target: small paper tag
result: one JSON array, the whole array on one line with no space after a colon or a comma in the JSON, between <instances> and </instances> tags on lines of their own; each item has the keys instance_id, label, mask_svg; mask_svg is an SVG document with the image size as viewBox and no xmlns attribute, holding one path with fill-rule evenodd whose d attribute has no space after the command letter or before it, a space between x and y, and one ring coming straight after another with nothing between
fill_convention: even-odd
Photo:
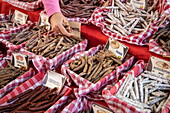
<instances>
[{"instance_id":1,"label":"small paper tag","mask_svg":"<svg viewBox=\"0 0 170 113\"><path fill-rule=\"evenodd\" d=\"M151 55L148 65L147 70L148 70L157 74L163 75L166 76L170 76L170 62L156 57L152 56Z\"/></svg>"},{"instance_id":2,"label":"small paper tag","mask_svg":"<svg viewBox=\"0 0 170 113\"><path fill-rule=\"evenodd\" d=\"M126 55L128 51L129 47L126 46L112 38L109 38L106 44L105 51L106 49L112 51L117 57L118 58L121 60L123 60L123 59Z\"/></svg>"},{"instance_id":3,"label":"small paper tag","mask_svg":"<svg viewBox=\"0 0 170 113\"><path fill-rule=\"evenodd\" d=\"M145 9L146 5L146 0L131 0L130 2L134 7L138 8Z\"/></svg>"},{"instance_id":4,"label":"small paper tag","mask_svg":"<svg viewBox=\"0 0 170 113\"><path fill-rule=\"evenodd\" d=\"M81 38L81 23L70 21L69 20L69 24L70 28L74 31L72 33L75 37L80 38Z\"/></svg>"},{"instance_id":5,"label":"small paper tag","mask_svg":"<svg viewBox=\"0 0 170 113\"><path fill-rule=\"evenodd\" d=\"M15 11L12 18L13 21L18 23L21 24L26 24L27 19L28 17L28 15L21 12L17 10L15 10Z\"/></svg>"},{"instance_id":6,"label":"small paper tag","mask_svg":"<svg viewBox=\"0 0 170 113\"><path fill-rule=\"evenodd\" d=\"M17 68L23 67L23 69L27 70L28 68L29 61L28 60L28 56L20 53L12 53L13 57L13 62L15 67L19 67Z\"/></svg>"},{"instance_id":7,"label":"small paper tag","mask_svg":"<svg viewBox=\"0 0 170 113\"><path fill-rule=\"evenodd\" d=\"M48 87L52 89L55 88L59 89L57 91L57 93L59 93L64 85L65 81L66 81L66 77L60 74L53 71L48 70L46 75L45 76L43 80L43 84Z\"/></svg>"},{"instance_id":8,"label":"small paper tag","mask_svg":"<svg viewBox=\"0 0 170 113\"><path fill-rule=\"evenodd\" d=\"M105 106L98 105L94 103L92 105L93 112L96 113L114 113L112 111L104 107Z\"/></svg>"},{"instance_id":9,"label":"small paper tag","mask_svg":"<svg viewBox=\"0 0 170 113\"><path fill-rule=\"evenodd\" d=\"M39 26L43 26L46 25L46 29L49 30L50 30L50 24L48 20L48 16L44 13L42 11L40 14L40 18L38 24L39 22Z\"/></svg>"}]
</instances>

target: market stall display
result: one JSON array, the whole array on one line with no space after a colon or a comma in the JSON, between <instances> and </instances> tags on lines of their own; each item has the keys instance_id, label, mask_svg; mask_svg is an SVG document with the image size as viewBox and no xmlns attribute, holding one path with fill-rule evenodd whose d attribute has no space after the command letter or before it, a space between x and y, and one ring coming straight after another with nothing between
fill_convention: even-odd
<instances>
[{"instance_id":1,"label":"market stall display","mask_svg":"<svg viewBox=\"0 0 170 113\"><path fill-rule=\"evenodd\" d=\"M8 16L10 15L0 14L0 18L3 20L0 22L1 29L0 27L1 31L0 29L0 38L4 39L8 39L12 36L17 34L15 33L18 33L22 31L24 29L32 25L33 23L29 21L28 20L26 24L20 24L16 22L15 23L12 19L11 21Z\"/></svg>"},{"instance_id":2,"label":"market stall display","mask_svg":"<svg viewBox=\"0 0 170 113\"><path fill-rule=\"evenodd\" d=\"M112 6L107 7L103 8L97 8L94 12L91 19L90 18L90 22L97 26L101 28L102 32L107 36L111 37L118 40L124 41L128 43L139 45L147 45L148 41L147 39L158 30L158 26L162 19L163 20L169 13L169 6L168 6L166 1L163 1L163 3L159 3L162 1L154 0L152 2L149 0L146 2L146 6L145 9L140 8L140 9L137 8L130 3L129 2L123 3L119 0L113 0L112 2Z\"/></svg>"},{"instance_id":3,"label":"market stall display","mask_svg":"<svg viewBox=\"0 0 170 113\"><path fill-rule=\"evenodd\" d=\"M122 41L132 44L137 44L134 46L130 46L128 50L132 53L137 52L144 56L148 56L148 44L150 51L163 56L169 57L169 45L169 34L170 5L167 4L167 0L145 0L147 6L138 8L132 5L131 0L59 0L61 8L61 12L66 16L68 20L84 23L81 30L77 28L70 26L75 30L82 33L82 39L74 37L68 37L61 34L56 34L51 31L37 25L31 22L21 25L17 25L11 28L9 27L12 25L9 20L10 16L8 15L0 14L0 98L0 112L23 112L68 113L88 113L92 110L91 106L93 101L97 101L105 105L107 104L113 112L119 112L123 113L132 112L132 113L139 112L156 112L169 113L169 107L170 97L169 94L169 76L165 76L157 74L153 71L143 71L146 66L141 58L134 66L135 56L130 57L128 56L122 61L118 58L111 51L104 49L101 44L105 44L108 38L106 36ZM11 10L6 11L6 14L10 12L14 9L20 10L31 16L36 20L40 14L38 13L41 11L34 11L42 8L42 0L5 0L2 2L0 1L0 5L5 1L10 2L10 8L8 7L2 6L2 8ZM6 66L11 65L8 60L11 60L13 52L21 53L29 59L28 70L23 72L21 75L8 83L3 85L7 79L14 78L7 75L16 75L13 73L22 71L22 68L10 67L5 68ZM47 79L48 74L45 75L49 70L61 73L65 76L67 82L61 90L61 92L57 93L59 87L52 89L46 87L44 79ZM166 71L170 68L170 64L162 62L155 62L158 66L163 67ZM44 17L42 21L38 20L40 25L44 25L48 19ZM142 50L143 45L147 45L147 53ZM50 83L59 84L54 80L49 78ZM86 23L91 23L96 26L89 25ZM88 45L89 50L85 51ZM101 29L102 33L97 32ZM105 112L101 110L96 112ZM142 45L141 49L137 48ZM96 29L97 25L100 29ZM118 46L116 42L114 46ZM126 51L124 47L122 51ZM8 69L13 71L5 71ZM0 13L2 11L0 7Z\"/></svg>"},{"instance_id":4,"label":"market stall display","mask_svg":"<svg viewBox=\"0 0 170 113\"><path fill-rule=\"evenodd\" d=\"M35 11L43 8L43 4L41 0L5 0L3 1L7 2L12 5L19 8L29 11Z\"/></svg>"},{"instance_id":5,"label":"market stall display","mask_svg":"<svg viewBox=\"0 0 170 113\"><path fill-rule=\"evenodd\" d=\"M67 87L68 86L63 87L62 91L58 94L56 93L57 91L57 89L51 89L44 86L43 85L43 79L45 75L46 74L40 73L37 74L19 86L17 87L11 92L4 97L0 99L0 107L1 111L14 111L19 110L24 111L24 109L28 109L25 111L32 110L34 111L32 112L39 111L38 109L42 109L43 112L50 110L51 112L55 111L53 110L59 110L60 107L65 104L67 99L70 97L71 93L71 89ZM42 99L43 99L43 102L37 102ZM26 101L25 104L20 104L24 102L25 101ZM52 107L53 109L48 109ZM34 103L34 104L32 103L33 101ZM18 93L15 93L16 92ZM10 103L11 102L13 103ZM44 104L45 103L47 104ZM58 104L60 105L57 105ZM38 106L40 107L37 107Z\"/></svg>"},{"instance_id":6,"label":"market stall display","mask_svg":"<svg viewBox=\"0 0 170 113\"><path fill-rule=\"evenodd\" d=\"M157 32L153 35L152 35L151 39L152 38L149 42L149 47L150 51L163 56L169 56L170 54L170 34L169 32L170 28L170 24L166 25L166 26L162 28Z\"/></svg>"},{"instance_id":7,"label":"market stall display","mask_svg":"<svg viewBox=\"0 0 170 113\"><path fill-rule=\"evenodd\" d=\"M125 113L128 111L133 112L131 113L138 112L142 113L144 112L148 112L146 113L153 112L163 112L168 105L169 101L169 92L168 94L169 88L168 90L169 84L169 80L168 76L157 74L153 72L148 71L144 71L144 62L142 61L137 61L140 63L130 71L120 80L113 86L107 86L103 91L103 98L104 96L106 102L109 106L114 112L116 111Z\"/></svg>"},{"instance_id":8,"label":"market stall display","mask_svg":"<svg viewBox=\"0 0 170 113\"><path fill-rule=\"evenodd\" d=\"M132 65L134 61L134 57L129 58L128 60L122 63L122 65L115 67L113 71L109 71L109 74L106 70L105 75L105 76L101 78L101 77L97 76L100 74L94 75L99 77L94 78L92 82L82 76L78 75L80 74L74 71L74 70L72 71L70 67L72 62L77 61L81 61L78 63L81 63L82 57L89 56L89 58L92 57L94 57L97 52L101 50L100 45L96 47L94 47L92 48L87 51L76 53L72 58L67 61L62 65L61 70L63 74L63 75L67 76L67 80L69 84L72 84L73 82L79 87L74 89L76 97L81 97L85 96L93 100L102 100L101 93L102 88L106 85L110 83L114 83L118 80L119 76L120 73L129 69ZM83 67L83 63L79 65L81 66L79 67ZM94 84L93 81L97 81ZM83 69L79 71L82 72L83 70ZM112 68L114 67L109 66ZM76 69L80 68L78 67L79 68L74 68ZM87 64L86 66L89 64L85 63ZM95 71L96 73L98 72L96 71ZM102 57L101 60L102 62ZM99 67L100 68L103 66ZM97 67L96 69L98 69ZM111 68L110 70L112 70Z\"/></svg>"},{"instance_id":9,"label":"market stall display","mask_svg":"<svg viewBox=\"0 0 170 113\"><path fill-rule=\"evenodd\" d=\"M69 69L71 70L80 76L92 82L92 83L96 83L96 82L104 77L113 71L114 69L122 64L122 61L115 56L110 50L102 51L104 50L100 50L93 56L86 55L83 57L78 58L80 59L75 60L69 64Z\"/></svg>"}]
</instances>

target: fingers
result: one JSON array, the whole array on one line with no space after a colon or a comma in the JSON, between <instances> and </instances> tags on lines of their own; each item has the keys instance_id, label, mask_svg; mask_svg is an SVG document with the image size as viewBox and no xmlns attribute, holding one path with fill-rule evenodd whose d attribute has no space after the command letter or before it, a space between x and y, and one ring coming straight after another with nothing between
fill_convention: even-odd
<instances>
[{"instance_id":1,"label":"fingers","mask_svg":"<svg viewBox=\"0 0 170 113\"><path fill-rule=\"evenodd\" d=\"M58 28L60 32L61 33L69 37L73 36L72 35L72 34L68 32L62 24L60 24L59 23Z\"/></svg>"}]
</instances>

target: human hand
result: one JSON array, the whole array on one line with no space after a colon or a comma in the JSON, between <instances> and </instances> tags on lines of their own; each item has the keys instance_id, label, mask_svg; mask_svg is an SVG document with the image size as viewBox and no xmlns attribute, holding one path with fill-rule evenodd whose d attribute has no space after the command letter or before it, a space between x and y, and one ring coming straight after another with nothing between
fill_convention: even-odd
<instances>
[{"instance_id":1,"label":"human hand","mask_svg":"<svg viewBox=\"0 0 170 113\"><path fill-rule=\"evenodd\" d=\"M51 26L52 30L53 31L57 33L61 33L69 37L71 37L72 36L71 31L67 31L64 26L69 26L68 20L64 17L62 13L58 12L54 14L53 14L50 19Z\"/></svg>"}]
</instances>

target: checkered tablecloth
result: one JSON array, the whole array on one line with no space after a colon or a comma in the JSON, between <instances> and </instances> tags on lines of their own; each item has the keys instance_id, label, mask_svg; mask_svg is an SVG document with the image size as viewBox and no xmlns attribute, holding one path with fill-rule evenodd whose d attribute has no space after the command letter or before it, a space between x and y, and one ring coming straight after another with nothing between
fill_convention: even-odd
<instances>
[{"instance_id":1,"label":"checkered tablecloth","mask_svg":"<svg viewBox=\"0 0 170 113\"><path fill-rule=\"evenodd\" d=\"M134 60L134 57L132 57L121 65L122 66L116 67L116 69L115 70L106 76L104 77L96 83L95 84L91 82L80 76L74 72L69 69L68 67L71 62L80 58L88 54L89 56L93 56L97 51L99 51L100 46L99 46L91 48L87 51L78 53L75 55L70 59L63 64L61 70L63 75L64 74L68 79L68 83L69 81L71 85L71 80L75 81L74 82L78 87L79 88L75 88L74 91L77 98L80 97L85 96L91 99L96 100L101 100L103 99L101 95L96 93L97 92L103 87L109 83L113 83L117 81L120 74L122 72L129 69L131 66Z\"/></svg>"},{"instance_id":2,"label":"checkered tablecloth","mask_svg":"<svg viewBox=\"0 0 170 113\"><path fill-rule=\"evenodd\" d=\"M169 11L166 11L170 8L169 7L167 4L167 0L160 0L158 4L157 8L159 12L160 15L161 13L161 18L157 21L154 23L152 23L146 31L146 32L136 34L132 34L127 36L121 36L118 34L116 34L112 32L106 28L104 20L104 16L102 15L104 12L108 12L109 10L110 9L102 8L97 8L92 15L92 16L89 21L93 24L97 26L98 27L100 27L102 31L106 36L111 37L117 40L123 41L129 43L139 45L147 45L148 43L149 42L145 39L147 39L158 30L159 27L156 24L160 22L167 14L170 14Z\"/></svg>"},{"instance_id":3,"label":"checkered tablecloth","mask_svg":"<svg viewBox=\"0 0 170 113\"><path fill-rule=\"evenodd\" d=\"M149 51L150 51L159 55L166 56L170 56L170 52L165 52L154 39L151 39L149 42Z\"/></svg>"},{"instance_id":4,"label":"checkered tablecloth","mask_svg":"<svg viewBox=\"0 0 170 113\"><path fill-rule=\"evenodd\" d=\"M18 95L23 92L24 92L29 89L35 89L37 86L42 85L43 77L44 79L45 74L41 73L39 73L37 74L31 78L27 80L27 81L23 83L19 86L17 87L5 96L4 97L0 99L0 105L8 105L7 101L12 98ZM60 94L64 94L59 100L46 111L46 113L53 113L58 110L59 110L61 106L62 106L66 103L68 98L70 97L71 93L71 88L70 88L66 86L64 86L61 92L60 93Z\"/></svg>"},{"instance_id":5,"label":"checkered tablecloth","mask_svg":"<svg viewBox=\"0 0 170 113\"><path fill-rule=\"evenodd\" d=\"M33 23L29 21L25 24L24 24L14 27L7 29L4 30L0 32L0 38L5 39L7 40L8 39L12 37L10 36L21 31L24 29L25 29L29 26L33 24Z\"/></svg>"},{"instance_id":6,"label":"checkered tablecloth","mask_svg":"<svg viewBox=\"0 0 170 113\"><path fill-rule=\"evenodd\" d=\"M137 77L138 75L144 71L145 67L144 61L143 60L139 60L134 67L130 71L126 73L126 75L113 86L114 85L109 85L105 87L106 88L102 91L102 95L105 101L112 110L117 113L143 113L143 111L135 108L135 107L132 106L125 102L120 99L116 98L116 96L114 96L117 92L125 80L127 76L133 76ZM168 113L169 111L170 105L170 101L168 97L168 101L166 105L165 104L163 111L162 109L162 113Z\"/></svg>"},{"instance_id":7,"label":"checkered tablecloth","mask_svg":"<svg viewBox=\"0 0 170 113\"><path fill-rule=\"evenodd\" d=\"M78 98L74 100L61 111L61 113L78 113L80 111L88 109L91 109L91 103L87 98L83 97L82 98Z\"/></svg>"},{"instance_id":8,"label":"checkered tablecloth","mask_svg":"<svg viewBox=\"0 0 170 113\"><path fill-rule=\"evenodd\" d=\"M14 6L28 11L35 11L44 7L42 1L43 0L39 0L34 2L28 3L30 2L24 2L16 0L3 0Z\"/></svg>"}]
</instances>

